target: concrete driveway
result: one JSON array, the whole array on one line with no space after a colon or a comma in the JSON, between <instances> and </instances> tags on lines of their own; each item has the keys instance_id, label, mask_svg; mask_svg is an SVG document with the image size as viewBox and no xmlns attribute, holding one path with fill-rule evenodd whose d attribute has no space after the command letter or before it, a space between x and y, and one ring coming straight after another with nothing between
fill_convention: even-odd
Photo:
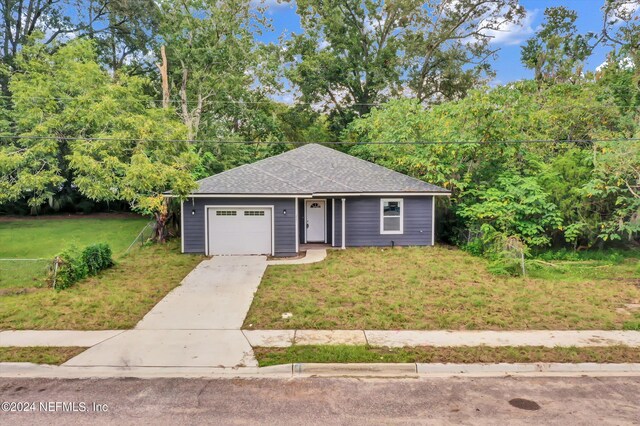
<instances>
[{"instance_id":1,"label":"concrete driveway","mask_svg":"<svg viewBox=\"0 0 640 426\"><path fill-rule=\"evenodd\" d=\"M240 330L267 265L266 258L262 256L225 256L204 260L183 280L182 284L171 292L152 309L137 325L134 330L126 331L91 348L64 364L73 366L169 367L173 366L214 367L257 366L250 344Z\"/></svg>"}]
</instances>

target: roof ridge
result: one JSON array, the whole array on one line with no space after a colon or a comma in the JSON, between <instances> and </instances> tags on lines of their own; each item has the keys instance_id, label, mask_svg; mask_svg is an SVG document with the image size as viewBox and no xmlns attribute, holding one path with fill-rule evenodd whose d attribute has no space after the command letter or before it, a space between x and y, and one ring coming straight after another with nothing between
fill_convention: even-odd
<instances>
[{"instance_id":1,"label":"roof ridge","mask_svg":"<svg viewBox=\"0 0 640 426\"><path fill-rule=\"evenodd\" d=\"M374 166L379 169L381 169L388 173L395 175L399 175L406 178L441 189L447 191L446 189L414 177L407 174L402 173L389 168L378 164L371 161L365 160L354 155L348 154L341 151L318 144L313 144L323 148L343 155L357 160L361 163Z\"/></svg>"},{"instance_id":2,"label":"roof ridge","mask_svg":"<svg viewBox=\"0 0 640 426\"><path fill-rule=\"evenodd\" d=\"M256 161L252 163L246 163L223 171L196 181L198 183L207 179L211 178L215 176L220 176L232 171L250 166L269 160L275 159L286 154L309 145L319 145L315 143L310 143L301 146L297 148L291 149L276 155L267 157Z\"/></svg>"},{"instance_id":3,"label":"roof ridge","mask_svg":"<svg viewBox=\"0 0 640 426\"><path fill-rule=\"evenodd\" d=\"M266 171L262 169L255 167L250 167L259 172L270 176L282 182L292 186L302 191L304 191L311 192L304 188L303 188L295 184L285 180L279 177L272 173ZM248 166L254 166L252 165L256 163L250 163L252 164L248 164ZM273 158L275 157L271 157L269 158Z\"/></svg>"},{"instance_id":4,"label":"roof ridge","mask_svg":"<svg viewBox=\"0 0 640 426\"><path fill-rule=\"evenodd\" d=\"M356 190L348 185L341 182L335 180L331 178L320 174L306 168L297 164L292 163L281 159L277 160L279 161L288 164L299 169L301 169L307 172L317 176L321 177L330 181L333 182L350 189L356 191ZM312 192L314 191L309 191Z\"/></svg>"}]
</instances>

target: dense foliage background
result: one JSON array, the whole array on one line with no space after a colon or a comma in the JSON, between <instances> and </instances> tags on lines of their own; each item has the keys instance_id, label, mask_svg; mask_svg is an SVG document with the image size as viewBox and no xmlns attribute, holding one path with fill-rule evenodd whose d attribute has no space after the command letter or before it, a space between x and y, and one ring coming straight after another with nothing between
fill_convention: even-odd
<instances>
[{"instance_id":1,"label":"dense foliage background","mask_svg":"<svg viewBox=\"0 0 640 426\"><path fill-rule=\"evenodd\" d=\"M602 5L603 31L581 35L575 27L576 12L560 6L545 10L545 23L522 48L522 63L534 71L535 79L491 87L491 33L506 22L518 22L525 13L516 0L367 1L297 0L303 33L271 45L258 42L255 37L271 25L264 8L248 0L70 1L0 0L3 18L0 39L0 213L18 214L129 209L154 215L161 226L171 211L160 194L169 189L182 196L195 187L194 180L311 142L322 143L451 190L453 196L441 204L440 238L485 254L515 241L525 251L553 246L577 249L621 244L637 246L640 234L640 13L631 0L605 0ZM597 43L610 47L608 61L595 72L584 72L583 65ZM286 87L298 95L294 106L277 102L271 97Z\"/></svg>"}]
</instances>

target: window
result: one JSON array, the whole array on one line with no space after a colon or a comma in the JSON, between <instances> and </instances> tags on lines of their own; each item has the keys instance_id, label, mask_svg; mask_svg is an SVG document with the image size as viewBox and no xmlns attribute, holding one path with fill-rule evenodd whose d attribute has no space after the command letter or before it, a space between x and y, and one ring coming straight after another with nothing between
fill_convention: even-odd
<instances>
[{"instance_id":1,"label":"window","mask_svg":"<svg viewBox=\"0 0 640 426\"><path fill-rule=\"evenodd\" d=\"M321 208L321 205L319 203L315 202L314 202L309 205L309 208Z\"/></svg>"},{"instance_id":2,"label":"window","mask_svg":"<svg viewBox=\"0 0 640 426\"><path fill-rule=\"evenodd\" d=\"M236 216L236 213L238 212L231 210L217 210L216 212L216 216Z\"/></svg>"},{"instance_id":3,"label":"window","mask_svg":"<svg viewBox=\"0 0 640 426\"><path fill-rule=\"evenodd\" d=\"M263 216L265 215L265 211L261 210L257 211L252 211L246 210L248 211L244 211L244 216Z\"/></svg>"},{"instance_id":4,"label":"window","mask_svg":"<svg viewBox=\"0 0 640 426\"><path fill-rule=\"evenodd\" d=\"M403 234L403 199L381 199L381 213L380 234Z\"/></svg>"}]
</instances>

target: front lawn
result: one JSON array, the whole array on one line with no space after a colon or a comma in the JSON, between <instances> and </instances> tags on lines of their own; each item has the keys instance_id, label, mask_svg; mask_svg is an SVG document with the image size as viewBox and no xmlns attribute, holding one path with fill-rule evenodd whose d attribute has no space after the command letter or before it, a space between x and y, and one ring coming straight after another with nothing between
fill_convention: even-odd
<instances>
[{"instance_id":1,"label":"front lawn","mask_svg":"<svg viewBox=\"0 0 640 426\"><path fill-rule=\"evenodd\" d=\"M261 367L272 365L295 363L465 363L530 363L534 362L553 363L582 363L586 362L603 363L640 363L640 351L636 348L625 346L595 347L556 347L552 348L539 346L501 347L478 346L472 347L432 347L388 348L365 346L346 346L342 345L328 346L301 346L282 348L255 347L254 353Z\"/></svg>"},{"instance_id":2,"label":"front lawn","mask_svg":"<svg viewBox=\"0 0 640 426\"><path fill-rule=\"evenodd\" d=\"M325 262L304 265L281 265L268 267L244 324L246 329L454 329L514 330L523 329L640 329L640 311L632 305L640 303L640 278L638 274L639 251L614 261L596 260L563 263L559 266L542 265L527 278L499 276L487 272L487 261L451 247L413 247L392 249L364 248L330 251ZM282 313L292 313L292 318L282 319Z\"/></svg>"},{"instance_id":3,"label":"front lawn","mask_svg":"<svg viewBox=\"0 0 640 426\"><path fill-rule=\"evenodd\" d=\"M79 248L104 241L109 244L116 259L121 256L149 220L135 215L128 217L103 215L99 217L73 218L63 217L44 219L39 218L33 219L29 218L6 221L0 221L0 259L43 259L31 261L0 260L0 288L18 288L41 287L45 284L47 270L54 256L73 245Z\"/></svg>"},{"instance_id":4,"label":"front lawn","mask_svg":"<svg viewBox=\"0 0 640 426\"><path fill-rule=\"evenodd\" d=\"M178 239L164 245L153 245L139 249L118 260L116 266L80 282L69 288L61 291L45 288L4 289L0 296L0 329L58 329L81 330L126 329L133 327L146 313L184 278L204 257L180 254Z\"/></svg>"}]
</instances>

